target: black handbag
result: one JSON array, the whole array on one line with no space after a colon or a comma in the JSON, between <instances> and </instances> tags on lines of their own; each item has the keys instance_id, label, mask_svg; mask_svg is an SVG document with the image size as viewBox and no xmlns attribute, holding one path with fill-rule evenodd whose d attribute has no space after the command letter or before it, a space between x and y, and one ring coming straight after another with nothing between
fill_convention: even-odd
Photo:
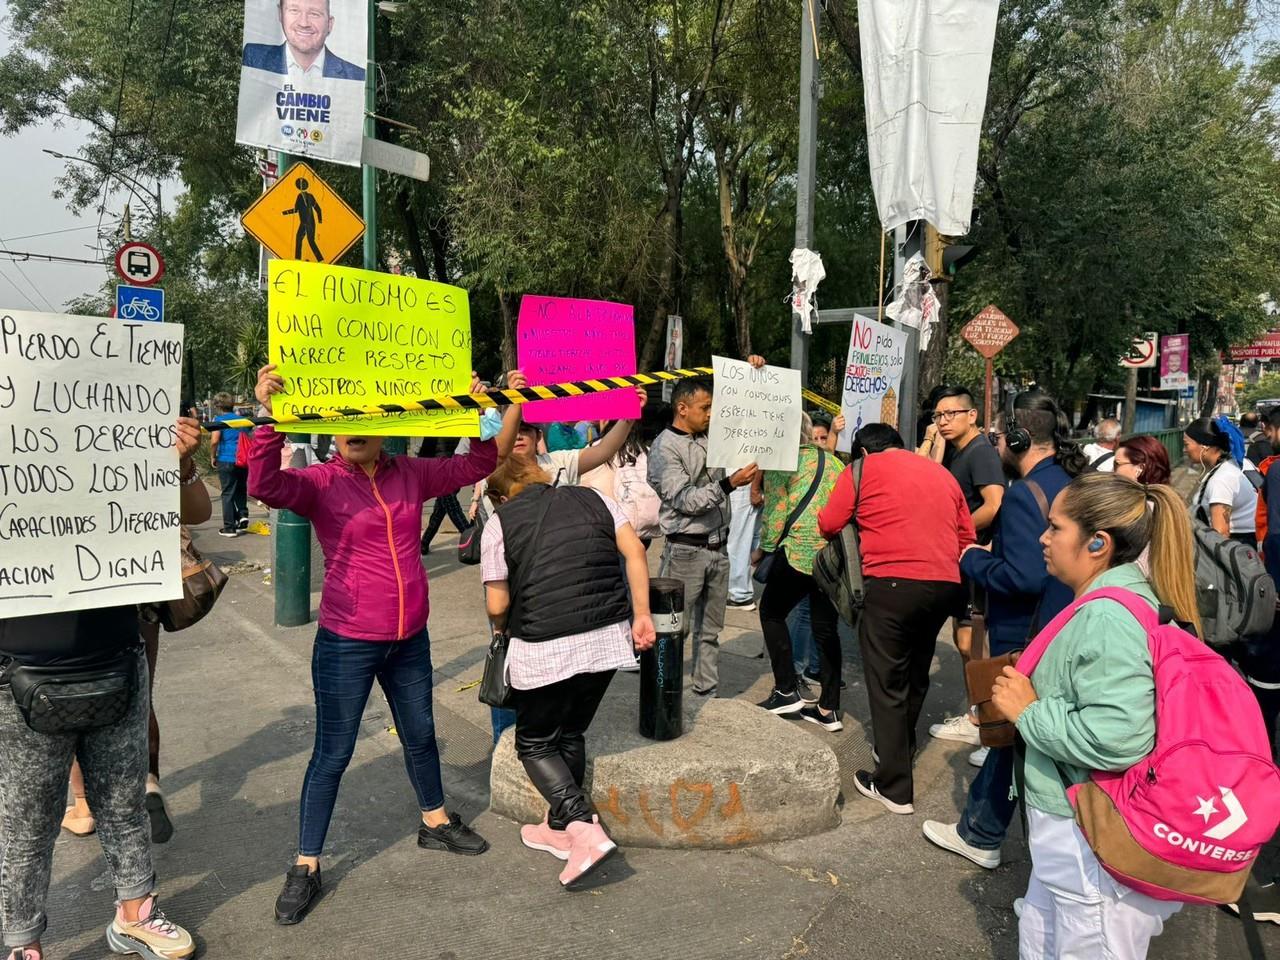
<instances>
[{"instance_id":1,"label":"black handbag","mask_svg":"<svg viewBox=\"0 0 1280 960\"><path fill-rule=\"evenodd\" d=\"M782 545L794 524L809 506L821 482L825 467L825 452L818 449L818 467L811 485L800 502L788 517L776 547L774 551L764 555L753 573L753 579L758 583L767 584L777 555L782 551Z\"/></svg>"},{"instance_id":2,"label":"black handbag","mask_svg":"<svg viewBox=\"0 0 1280 960\"><path fill-rule=\"evenodd\" d=\"M485 522L483 512L478 510L472 525L458 544L458 558L460 563L467 565L477 565L481 563L481 547L483 531Z\"/></svg>"},{"instance_id":3,"label":"black handbag","mask_svg":"<svg viewBox=\"0 0 1280 960\"><path fill-rule=\"evenodd\" d=\"M75 666L21 664L11 660L0 675L0 679L8 683L14 700L28 727L39 733L48 734L76 733L112 725L120 721L128 711L139 685L137 645L131 645L98 663Z\"/></svg>"},{"instance_id":4,"label":"black handbag","mask_svg":"<svg viewBox=\"0 0 1280 960\"><path fill-rule=\"evenodd\" d=\"M482 677L478 691L478 700L492 707L503 708L509 707L512 697L512 691L506 676L506 662L510 638L508 632L494 630L486 655ZM523 578L517 582L509 582L510 605L508 609L508 625L516 619L514 612L523 588ZM554 486L545 496L547 500L535 526L532 541L535 548L544 522L552 504L555 493Z\"/></svg>"},{"instance_id":5,"label":"black handbag","mask_svg":"<svg viewBox=\"0 0 1280 960\"><path fill-rule=\"evenodd\" d=\"M856 626L865 598L864 580L861 565L860 539L856 521L857 507L860 494L864 459L858 459L851 467L855 489L853 516L840 533L817 553L813 566L813 577L816 584L830 600L842 619L851 626Z\"/></svg>"},{"instance_id":6,"label":"black handbag","mask_svg":"<svg viewBox=\"0 0 1280 960\"><path fill-rule=\"evenodd\" d=\"M494 631L486 655L483 674L478 690L478 700L492 707L504 708L509 706L511 698L511 689L506 679L506 661L509 638L504 632Z\"/></svg>"}]
</instances>

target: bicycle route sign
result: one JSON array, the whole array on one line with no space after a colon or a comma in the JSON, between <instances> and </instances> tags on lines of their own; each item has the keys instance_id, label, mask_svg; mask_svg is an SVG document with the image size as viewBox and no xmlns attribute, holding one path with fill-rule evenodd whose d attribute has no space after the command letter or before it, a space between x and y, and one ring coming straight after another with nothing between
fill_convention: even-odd
<instances>
[{"instance_id":1,"label":"bicycle route sign","mask_svg":"<svg viewBox=\"0 0 1280 960\"><path fill-rule=\"evenodd\" d=\"M115 256L115 268L120 278L128 284L151 286L158 282L165 272L165 262L158 250L146 243L131 240L120 247Z\"/></svg>"},{"instance_id":2,"label":"bicycle route sign","mask_svg":"<svg viewBox=\"0 0 1280 960\"><path fill-rule=\"evenodd\" d=\"M364 221L307 163L297 162L245 211L241 218L243 228L278 258L336 263L364 233Z\"/></svg>"},{"instance_id":3,"label":"bicycle route sign","mask_svg":"<svg viewBox=\"0 0 1280 960\"><path fill-rule=\"evenodd\" d=\"M116 290L116 306L115 315L119 320L130 321L162 322L164 318L164 292L163 288L118 284Z\"/></svg>"}]
</instances>

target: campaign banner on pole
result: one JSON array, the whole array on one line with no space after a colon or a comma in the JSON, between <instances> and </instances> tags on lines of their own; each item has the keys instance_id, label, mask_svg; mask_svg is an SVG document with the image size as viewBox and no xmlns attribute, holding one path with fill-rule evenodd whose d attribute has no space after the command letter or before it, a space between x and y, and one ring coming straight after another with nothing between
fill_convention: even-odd
<instances>
[{"instance_id":1,"label":"campaign banner on pole","mask_svg":"<svg viewBox=\"0 0 1280 960\"><path fill-rule=\"evenodd\" d=\"M854 433L865 424L877 422L888 424L896 428L898 424L898 400L906 354L907 334L905 330L894 328L856 315L852 326L850 344L844 376L841 404L847 427L839 434L837 450L850 452Z\"/></svg>"},{"instance_id":2,"label":"campaign banner on pole","mask_svg":"<svg viewBox=\"0 0 1280 960\"><path fill-rule=\"evenodd\" d=\"M1189 334L1163 336L1160 341L1160 374L1162 390L1180 390L1189 386Z\"/></svg>"},{"instance_id":3,"label":"campaign banner on pole","mask_svg":"<svg viewBox=\"0 0 1280 960\"><path fill-rule=\"evenodd\" d=\"M767 365L757 369L744 362L713 355L714 383L712 416L708 439L707 466L723 468L731 473L752 463L764 470L794 472L797 468L801 429L801 382L798 370Z\"/></svg>"},{"instance_id":4,"label":"campaign banner on pole","mask_svg":"<svg viewBox=\"0 0 1280 960\"><path fill-rule=\"evenodd\" d=\"M522 297L517 326L517 362L532 386L627 375L636 373L634 309L631 305L595 300L526 295ZM640 418L641 406L633 386L584 397L530 402L523 406L523 416L526 422L541 423Z\"/></svg>"},{"instance_id":5,"label":"campaign banner on pole","mask_svg":"<svg viewBox=\"0 0 1280 960\"><path fill-rule=\"evenodd\" d=\"M0 312L0 618L178 599L182 596L178 463L176 435L183 352L183 329L180 325L17 311Z\"/></svg>"},{"instance_id":6,"label":"campaign banner on pole","mask_svg":"<svg viewBox=\"0 0 1280 960\"><path fill-rule=\"evenodd\" d=\"M360 166L364 124L368 2L364 0L245 0L244 29L236 133L236 142L354 166Z\"/></svg>"},{"instance_id":7,"label":"campaign banner on pole","mask_svg":"<svg viewBox=\"0 0 1280 960\"><path fill-rule=\"evenodd\" d=\"M683 363L683 321L681 315L668 315L664 355L664 369L671 370L680 368ZM674 387L673 383L665 383L662 389L662 395L664 403L670 403Z\"/></svg>"},{"instance_id":8,"label":"campaign banner on pole","mask_svg":"<svg viewBox=\"0 0 1280 960\"><path fill-rule=\"evenodd\" d=\"M403 276L316 263L277 259L269 261L268 298L269 360L284 380L286 391L273 397L273 413L286 415L467 393L472 367L468 292L449 285ZM478 436L479 412L461 410L387 414L277 427L284 432L410 436Z\"/></svg>"}]
</instances>

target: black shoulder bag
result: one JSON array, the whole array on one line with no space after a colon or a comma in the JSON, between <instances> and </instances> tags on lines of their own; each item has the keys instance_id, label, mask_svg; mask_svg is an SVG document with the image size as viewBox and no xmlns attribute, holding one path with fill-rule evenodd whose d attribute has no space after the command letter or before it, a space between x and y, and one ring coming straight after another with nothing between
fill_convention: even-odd
<instances>
[{"instance_id":1,"label":"black shoulder bag","mask_svg":"<svg viewBox=\"0 0 1280 960\"><path fill-rule=\"evenodd\" d=\"M813 480L805 495L788 517L777 545L774 551L765 555L757 566L753 574L753 579L763 585L768 582L777 555L782 551L784 542L794 524L809 506L821 482L825 466L825 451L818 449L818 466Z\"/></svg>"},{"instance_id":2,"label":"black shoulder bag","mask_svg":"<svg viewBox=\"0 0 1280 960\"><path fill-rule=\"evenodd\" d=\"M509 632L494 630L486 655L483 674L478 691L478 700L492 707L505 708L510 706L512 692L507 678L506 663L510 637ZM524 584L524 571L516 570L519 580L513 580L508 574L509 599L507 627L516 619L514 615ZM545 496L547 501L538 519L531 542L531 549L536 550L539 535L555 495L553 487Z\"/></svg>"},{"instance_id":3,"label":"black shoulder bag","mask_svg":"<svg viewBox=\"0 0 1280 960\"><path fill-rule=\"evenodd\" d=\"M850 467L855 488L855 501L851 518L836 537L827 543L816 555L813 567L813 577L816 584L828 597L842 619L851 626L856 626L865 598L864 580L861 565L860 537L857 525L857 508L860 497L865 456L855 461Z\"/></svg>"}]
</instances>

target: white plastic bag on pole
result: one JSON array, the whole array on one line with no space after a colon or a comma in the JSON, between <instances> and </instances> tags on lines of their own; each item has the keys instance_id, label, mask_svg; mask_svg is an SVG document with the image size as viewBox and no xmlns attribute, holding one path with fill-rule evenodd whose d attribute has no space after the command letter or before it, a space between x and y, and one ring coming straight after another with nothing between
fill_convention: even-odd
<instances>
[{"instance_id":1,"label":"white plastic bag on pole","mask_svg":"<svg viewBox=\"0 0 1280 960\"><path fill-rule=\"evenodd\" d=\"M979 146L999 0L858 0L870 172L880 220L886 231L912 220L923 219L933 224L943 236L962 236L969 231Z\"/></svg>"}]
</instances>

